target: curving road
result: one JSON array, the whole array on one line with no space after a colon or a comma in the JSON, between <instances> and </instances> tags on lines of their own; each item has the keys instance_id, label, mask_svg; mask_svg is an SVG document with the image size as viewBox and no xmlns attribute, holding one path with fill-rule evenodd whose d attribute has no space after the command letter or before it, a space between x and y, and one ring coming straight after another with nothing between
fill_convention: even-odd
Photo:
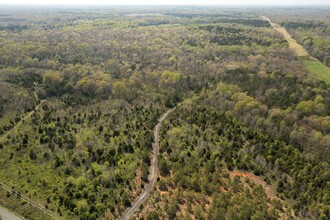
<instances>
[{"instance_id":1,"label":"curving road","mask_svg":"<svg viewBox=\"0 0 330 220\"><path fill-rule=\"evenodd\" d=\"M0 219L3 220L21 220L21 219L5 209L1 207L0 208Z\"/></svg>"},{"instance_id":2,"label":"curving road","mask_svg":"<svg viewBox=\"0 0 330 220\"><path fill-rule=\"evenodd\" d=\"M161 125L161 124L175 108L168 110L165 114L160 117L158 121L159 121L154 130L154 141L155 141L153 145L153 157L151 162L149 179L149 183L145 186L144 190L140 196L136 199L131 207L126 210L120 218L120 220L127 220L129 219L133 216L134 212L138 210L141 204L144 203L149 196L151 191L153 188L157 180L158 174L158 164L159 144L159 133Z\"/></svg>"}]
</instances>

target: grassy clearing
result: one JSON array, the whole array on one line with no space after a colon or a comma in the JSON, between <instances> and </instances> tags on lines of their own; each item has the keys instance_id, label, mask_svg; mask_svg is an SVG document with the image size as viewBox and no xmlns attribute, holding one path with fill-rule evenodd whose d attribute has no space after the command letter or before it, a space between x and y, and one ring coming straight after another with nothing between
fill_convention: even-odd
<instances>
[{"instance_id":1,"label":"grassy clearing","mask_svg":"<svg viewBox=\"0 0 330 220\"><path fill-rule=\"evenodd\" d=\"M279 25L275 23L274 23L268 18L264 16L262 18L270 23L273 28L273 29L282 34L289 44L289 47L294 50L298 57L302 57L309 56L309 55L305 49L304 49L302 45L301 45L294 39L292 37L287 31L284 27L282 27Z\"/></svg>"},{"instance_id":2,"label":"grassy clearing","mask_svg":"<svg viewBox=\"0 0 330 220\"><path fill-rule=\"evenodd\" d=\"M326 84L330 85L330 69L323 64L319 61L317 60L313 60L309 58L305 57L307 58L302 58L302 62L303 62L310 73L312 73L321 78L326 82Z\"/></svg>"},{"instance_id":3,"label":"grassy clearing","mask_svg":"<svg viewBox=\"0 0 330 220\"><path fill-rule=\"evenodd\" d=\"M309 56L309 55L305 49L304 49L302 45L298 44L296 40L292 38L292 37L287 31L284 27L278 26L273 26L273 28L282 34L288 42L289 43L289 47L293 49L296 53L298 57L300 57Z\"/></svg>"}]
</instances>

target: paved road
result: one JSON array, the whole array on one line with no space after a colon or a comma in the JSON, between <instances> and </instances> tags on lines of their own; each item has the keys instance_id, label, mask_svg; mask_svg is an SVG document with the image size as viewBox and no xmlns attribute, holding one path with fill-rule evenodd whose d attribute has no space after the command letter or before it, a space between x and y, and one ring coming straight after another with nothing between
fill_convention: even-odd
<instances>
[{"instance_id":1,"label":"paved road","mask_svg":"<svg viewBox=\"0 0 330 220\"><path fill-rule=\"evenodd\" d=\"M20 218L9 212L5 209L1 207L0 208L0 219L5 220L21 220Z\"/></svg>"},{"instance_id":2,"label":"paved road","mask_svg":"<svg viewBox=\"0 0 330 220\"><path fill-rule=\"evenodd\" d=\"M134 212L138 210L141 204L145 202L146 200L150 195L150 193L154 186L157 180L158 174L158 164L159 144L159 133L161 125L161 124L172 111L174 111L174 108L168 111L162 116L160 117L159 122L156 126L154 130L154 139L155 141L153 145L153 156L150 168L149 182L145 187L144 191L142 193L135 201L132 206L125 211L121 217L120 220L127 220L131 218L133 216Z\"/></svg>"}]
</instances>

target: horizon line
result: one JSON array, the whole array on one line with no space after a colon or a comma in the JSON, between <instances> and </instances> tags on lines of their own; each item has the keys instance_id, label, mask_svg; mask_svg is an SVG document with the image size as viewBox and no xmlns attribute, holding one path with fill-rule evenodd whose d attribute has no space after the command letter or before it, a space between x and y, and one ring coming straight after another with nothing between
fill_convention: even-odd
<instances>
[{"instance_id":1,"label":"horizon line","mask_svg":"<svg viewBox=\"0 0 330 220\"><path fill-rule=\"evenodd\" d=\"M330 2L328 3L318 3L314 4L308 3L294 4L290 3L286 4L266 3L245 4L237 3L232 3L230 4L224 3L196 4L117 4L119 3L114 4L100 3L102 4L94 3L79 3L75 4L75 3L66 4L60 3L61 4L45 3L1 3L0 1L0 5L15 6L297 6L295 7L304 6L330 6Z\"/></svg>"}]
</instances>

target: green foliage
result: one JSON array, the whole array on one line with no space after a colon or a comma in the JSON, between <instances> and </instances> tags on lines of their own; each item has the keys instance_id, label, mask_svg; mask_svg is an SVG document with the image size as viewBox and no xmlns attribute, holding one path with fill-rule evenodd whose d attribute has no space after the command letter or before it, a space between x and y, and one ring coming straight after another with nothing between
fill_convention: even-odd
<instances>
[{"instance_id":1,"label":"green foliage","mask_svg":"<svg viewBox=\"0 0 330 220\"><path fill-rule=\"evenodd\" d=\"M226 187L227 182L224 178L218 179L226 170L219 161L223 161L227 169L241 169L261 173L272 181L277 180L276 185L277 193L284 195L284 198L290 199L294 198L297 204L294 208L296 212L306 210L312 210L316 207L329 204L320 202L320 197L326 190L327 168L329 164L325 163L322 169L316 160L308 159L290 145L269 136L249 129L230 117L211 108L194 104L184 104L177 108L170 118L167 131L163 136L163 140L168 140L170 151L164 152L165 158L160 158L160 165L165 159L174 175L159 183L159 189L170 192L178 190L182 192L192 191L197 194L212 195L212 202L210 207L207 211L213 219L221 219L225 218L232 219L250 219L269 218L274 219L278 218L277 214L285 203L274 202L276 211L260 204L261 199L267 199L262 189L256 188L252 197L242 197L237 195L241 192L252 193L245 190L241 182L237 176L229 183L230 191L228 192L229 198L233 198L230 202L224 197L226 193L220 192L221 197L212 194L222 187ZM320 184L318 188L312 187L313 193L308 195L308 200L305 199L306 195L300 187L307 187L316 182ZM196 206L192 214L202 220L205 212ZM172 181L168 188L164 188L163 181ZM288 182L286 175L290 176L292 181ZM186 157L187 151L192 152ZM261 157L266 158L263 163ZM182 127L188 127L184 131ZM307 172L313 168L313 172ZM186 199L183 203L187 205ZM324 192L319 192L320 188ZM316 216L321 215L319 212ZM183 198L187 199L187 195Z\"/></svg>"},{"instance_id":2,"label":"green foliage","mask_svg":"<svg viewBox=\"0 0 330 220\"><path fill-rule=\"evenodd\" d=\"M176 82L181 78L181 74L176 72L164 71L161 76L164 80L173 80L171 81Z\"/></svg>"},{"instance_id":3,"label":"green foliage","mask_svg":"<svg viewBox=\"0 0 330 220\"><path fill-rule=\"evenodd\" d=\"M159 161L159 169L160 173L162 176L166 176L169 175L169 170L166 160L165 160L162 158L160 158Z\"/></svg>"},{"instance_id":4,"label":"green foliage","mask_svg":"<svg viewBox=\"0 0 330 220\"><path fill-rule=\"evenodd\" d=\"M124 83L122 82L118 81L114 83L113 88L113 94L117 96L119 98L126 98L128 94L128 90Z\"/></svg>"},{"instance_id":5,"label":"green foliage","mask_svg":"<svg viewBox=\"0 0 330 220\"><path fill-rule=\"evenodd\" d=\"M58 95L62 86L62 78L59 73L50 71L46 73L45 73L44 77L43 82L44 87L47 94L47 95L52 96Z\"/></svg>"},{"instance_id":6,"label":"green foliage","mask_svg":"<svg viewBox=\"0 0 330 220\"><path fill-rule=\"evenodd\" d=\"M329 87L314 76L306 76L304 70L281 36L269 28L269 23L260 19L260 10L253 12L240 9L179 8L118 8L97 10L67 9L1 9L0 94L0 178L17 192L36 201L63 219L116 219L131 205L148 181L154 128L160 115L167 109L179 105L173 118L161 128L161 145L159 163L160 177L157 189L166 192L159 197L157 209L146 214L146 219L180 218L189 219L192 214L198 219L277 219L287 199L295 203L294 210L299 217L314 218L329 217L327 188L330 115ZM278 203L271 201L259 187L228 176L228 170L243 169L259 175L278 188L278 194L284 199ZM48 219L26 204L15 201L12 196L1 193L0 202L32 219ZM300 40L319 59L327 63L326 41L309 33ZM302 22L290 26L297 31L314 29L318 36L328 23ZM199 104L191 106L178 104L182 101ZM321 74L313 64L306 63L308 67ZM180 209L186 206L187 216L182 216Z\"/></svg>"},{"instance_id":7,"label":"green foliage","mask_svg":"<svg viewBox=\"0 0 330 220\"><path fill-rule=\"evenodd\" d=\"M154 211L151 211L147 216L147 218L145 219L150 220L159 220L160 218L158 213Z\"/></svg>"}]
</instances>

